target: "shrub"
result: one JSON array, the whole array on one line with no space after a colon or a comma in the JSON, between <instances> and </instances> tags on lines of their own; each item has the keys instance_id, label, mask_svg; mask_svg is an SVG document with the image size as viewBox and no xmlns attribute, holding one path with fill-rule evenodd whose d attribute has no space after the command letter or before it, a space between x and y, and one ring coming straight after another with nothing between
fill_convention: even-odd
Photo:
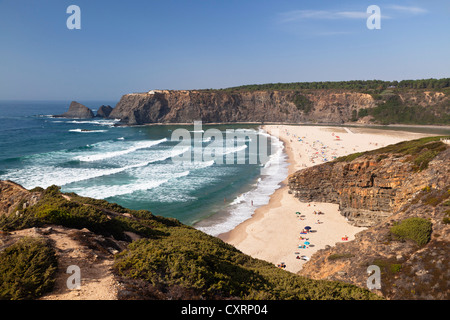
<instances>
[{"instance_id":1,"label":"shrub","mask_svg":"<svg viewBox=\"0 0 450 320\"><path fill-rule=\"evenodd\" d=\"M354 257L354 254L349 253L345 253L341 254L335 253L337 254L330 254L332 255L328 256L328 260L330 261L342 259L346 259L349 258Z\"/></svg>"},{"instance_id":2,"label":"shrub","mask_svg":"<svg viewBox=\"0 0 450 320\"><path fill-rule=\"evenodd\" d=\"M227 298L256 299L378 299L377 296L362 288L338 282L311 280L279 269L269 263L246 256L233 247L216 238L209 236L189 227L171 227L168 235L155 239L141 239L130 244L126 250L117 255L114 270L121 277L141 280L145 281L161 292L168 292L172 288L177 287L186 292L191 292L191 296L201 296L207 299Z\"/></svg>"},{"instance_id":3,"label":"shrub","mask_svg":"<svg viewBox=\"0 0 450 320\"><path fill-rule=\"evenodd\" d=\"M311 111L313 107L313 103L305 96L297 92L296 92L292 100L298 110L304 111L305 114L307 114Z\"/></svg>"},{"instance_id":4,"label":"shrub","mask_svg":"<svg viewBox=\"0 0 450 320\"><path fill-rule=\"evenodd\" d=\"M0 299L5 300L13 300L32 299L38 297L52 289L55 281L54 277L57 266L57 262L54 250L47 244L45 240L30 237L23 238L0 253Z\"/></svg>"},{"instance_id":5,"label":"shrub","mask_svg":"<svg viewBox=\"0 0 450 320\"><path fill-rule=\"evenodd\" d=\"M432 224L429 220L421 218L413 217L415 218L408 218L393 226L390 230L392 234L396 236L400 240L405 240L409 239L415 242L419 245L424 245L429 242L431 238L432 228Z\"/></svg>"}]
</instances>

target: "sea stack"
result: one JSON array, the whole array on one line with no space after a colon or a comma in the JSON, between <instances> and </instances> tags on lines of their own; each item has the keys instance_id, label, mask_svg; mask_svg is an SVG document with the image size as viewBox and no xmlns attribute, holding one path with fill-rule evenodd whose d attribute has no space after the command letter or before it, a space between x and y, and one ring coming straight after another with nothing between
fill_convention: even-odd
<instances>
[{"instance_id":1,"label":"sea stack","mask_svg":"<svg viewBox=\"0 0 450 320\"><path fill-rule=\"evenodd\" d=\"M103 105L97 110L97 113L96 117L104 118L108 118L110 114L113 109L111 106L107 105L108 106Z\"/></svg>"},{"instance_id":2,"label":"sea stack","mask_svg":"<svg viewBox=\"0 0 450 320\"><path fill-rule=\"evenodd\" d=\"M87 119L94 118L94 114L91 109L75 101L72 101L69 107L68 111L60 115L58 115L55 117L70 118L83 119Z\"/></svg>"}]
</instances>

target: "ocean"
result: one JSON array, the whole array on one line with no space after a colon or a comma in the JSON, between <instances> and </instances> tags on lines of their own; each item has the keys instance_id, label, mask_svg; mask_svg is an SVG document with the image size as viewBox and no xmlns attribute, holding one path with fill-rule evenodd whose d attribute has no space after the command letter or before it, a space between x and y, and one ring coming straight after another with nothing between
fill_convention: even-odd
<instances>
[{"instance_id":1,"label":"ocean","mask_svg":"<svg viewBox=\"0 0 450 320\"><path fill-rule=\"evenodd\" d=\"M51 116L67 111L70 101L0 101L0 179L14 181L28 189L58 185L63 192L74 192L83 196L107 200L131 209L146 209L156 215L175 218L185 224L193 226L211 235L217 235L229 231L252 215L255 209L268 203L271 194L280 187L280 182L286 177L288 166L282 143L276 138L268 135L255 125L228 125L202 126L201 130L193 126L163 125L139 126L115 126L118 120L92 119L87 120L56 118ZM195 157L216 140L205 136L210 128L222 133L224 148L222 154L214 154L216 161ZM179 148L180 141L171 138L176 130L189 133L192 138L191 145ZM116 105L115 101L79 101L95 111L102 104ZM258 158L258 162L253 161L255 153L259 154L263 148L267 148L267 157ZM173 161L187 154L193 155L189 161ZM230 130L240 135L228 137L226 133ZM235 161L227 161L229 155L236 155ZM238 154L244 157L243 163L238 163Z\"/></svg>"}]
</instances>

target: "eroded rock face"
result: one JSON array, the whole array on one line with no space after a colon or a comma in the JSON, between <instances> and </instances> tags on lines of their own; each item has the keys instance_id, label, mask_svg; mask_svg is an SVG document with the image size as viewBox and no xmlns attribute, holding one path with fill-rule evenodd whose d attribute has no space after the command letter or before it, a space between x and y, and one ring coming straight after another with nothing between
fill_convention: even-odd
<instances>
[{"instance_id":1,"label":"eroded rock face","mask_svg":"<svg viewBox=\"0 0 450 320\"><path fill-rule=\"evenodd\" d=\"M294 103L296 92L292 91L265 91L243 92L203 91L172 91L164 90L155 92L124 95L111 113L110 118L122 119L123 123L129 124L162 123L191 123L199 119L205 123L262 122L281 122L292 123L305 122L340 123L351 120L353 110L375 107L375 103L371 95L353 92L339 93L323 90L312 93L301 94L311 103L311 109L307 111L303 110Z\"/></svg>"},{"instance_id":2,"label":"eroded rock face","mask_svg":"<svg viewBox=\"0 0 450 320\"><path fill-rule=\"evenodd\" d=\"M292 90L229 91L221 90L153 90L146 93L134 93L124 95L111 113L110 118L121 119L123 124L131 125L153 123L191 123L198 120L207 123L263 122L280 123L339 123L350 122L361 109L368 109L376 107L383 100L375 100L371 94L341 89L317 89L300 91ZM428 107L443 103L449 98L443 93L422 92L415 90L406 91L399 93L399 100L408 105L417 105ZM357 120L361 123L369 123L372 116L367 116Z\"/></svg>"},{"instance_id":3,"label":"eroded rock face","mask_svg":"<svg viewBox=\"0 0 450 320\"><path fill-rule=\"evenodd\" d=\"M407 161L407 156L400 157L391 154L382 159L377 155L366 156L349 162L331 162L318 165L295 173L289 177L289 186L296 197L303 201L319 201L339 204L341 213L349 219L353 225L366 227L374 225L393 213L416 193L426 187L437 183L444 184L437 180L436 172L439 168L430 169L422 172L415 172L411 162Z\"/></svg>"},{"instance_id":4,"label":"eroded rock face","mask_svg":"<svg viewBox=\"0 0 450 320\"><path fill-rule=\"evenodd\" d=\"M108 106L102 105L97 111L97 115L95 116L102 118L108 118L110 114L113 109L111 106L107 105Z\"/></svg>"},{"instance_id":5,"label":"eroded rock face","mask_svg":"<svg viewBox=\"0 0 450 320\"><path fill-rule=\"evenodd\" d=\"M4 181L0 180L0 216L5 214L9 214L14 212L19 205L23 206L20 209L36 204L42 196L41 192L33 192L29 191L21 186L11 181Z\"/></svg>"},{"instance_id":6,"label":"eroded rock face","mask_svg":"<svg viewBox=\"0 0 450 320\"><path fill-rule=\"evenodd\" d=\"M449 253L450 225L448 221L450 214L450 147L436 156L429 164L427 169L420 171L414 171L408 157L391 154L383 156L364 156L348 162L327 163L300 171L290 176L289 185L295 195L302 201L322 201L338 203L341 209L341 213L347 216L351 223L369 227L356 235L354 241L337 243L336 246L317 251L303 267L299 274L315 279L339 280L366 287L368 278L367 269L369 265L378 265L381 270L381 289L377 292L389 299L439 299L448 300L450 295L447 284L450 277L448 257ZM431 240L423 246L409 240L399 240L390 231L392 226L408 218L424 218L432 223Z\"/></svg>"}]
</instances>

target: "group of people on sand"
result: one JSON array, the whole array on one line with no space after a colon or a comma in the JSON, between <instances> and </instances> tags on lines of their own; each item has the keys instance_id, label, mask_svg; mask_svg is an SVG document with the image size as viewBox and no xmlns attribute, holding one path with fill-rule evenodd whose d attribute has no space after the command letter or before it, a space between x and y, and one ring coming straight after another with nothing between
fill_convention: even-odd
<instances>
[{"instance_id":1,"label":"group of people on sand","mask_svg":"<svg viewBox=\"0 0 450 320\"><path fill-rule=\"evenodd\" d=\"M300 233L299 240L304 241L304 242L297 247L300 249L305 249L309 248L310 242L309 244L309 239L306 235L310 234L311 230L311 227L307 226L302 229ZM300 252L295 252L296 258L302 260L307 261L310 259L305 255L300 255ZM300 212L296 212L297 217L298 216L299 220L305 220L305 215L304 215ZM324 215L325 213L319 210L314 210L313 213L315 215ZM283 262L279 264L278 263L277 267L282 269L286 269L286 264ZM346 235L341 238L342 241L348 241L349 237ZM315 223L316 224L322 224L323 222L318 219ZM308 207L312 206L308 203ZM314 207L316 206L313 203Z\"/></svg>"}]
</instances>

